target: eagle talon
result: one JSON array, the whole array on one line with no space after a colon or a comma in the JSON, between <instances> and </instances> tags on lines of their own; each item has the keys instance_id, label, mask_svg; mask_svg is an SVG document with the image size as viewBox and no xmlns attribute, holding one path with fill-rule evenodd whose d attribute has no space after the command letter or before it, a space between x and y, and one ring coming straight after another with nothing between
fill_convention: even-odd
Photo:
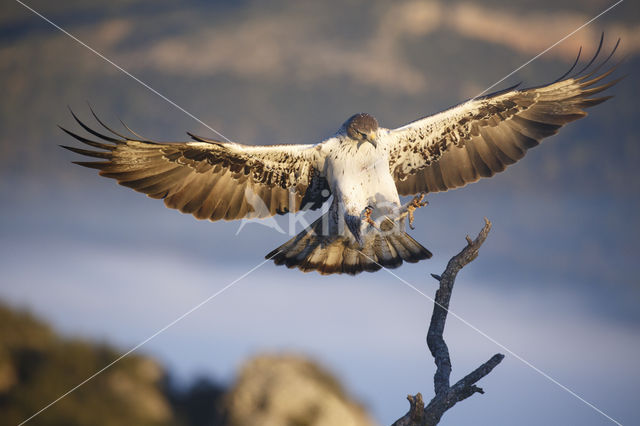
<instances>
[{"instance_id":1,"label":"eagle talon","mask_svg":"<svg viewBox=\"0 0 640 426\"><path fill-rule=\"evenodd\" d=\"M416 228L413 226L414 218L414 211L419 208L426 206L429 202L425 200L424 201L425 193L420 193L413 198L406 206L406 214L409 219L409 226L412 230Z\"/></svg>"},{"instance_id":2,"label":"eagle talon","mask_svg":"<svg viewBox=\"0 0 640 426\"><path fill-rule=\"evenodd\" d=\"M425 206L428 205L428 201L424 200L425 194L426 193L420 193L414 197L410 203L410 206L412 206L414 210Z\"/></svg>"},{"instance_id":3,"label":"eagle talon","mask_svg":"<svg viewBox=\"0 0 640 426\"><path fill-rule=\"evenodd\" d=\"M375 221L371 218L371 214L373 213L373 207L369 206L367 206L363 211L363 220L367 223L371 225L373 227L377 229L379 227L378 226Z\"/></svg>"},{"instance_id":4,"label":"eagle talon","mask_svg":"<svg viewBox=\"0 0 640 426\"><path fill-rule=\"evenodd\" d=\"M415 208L411 210L410 209L408 213L409 221L409 225L410 229L415 230L415 228L413 224L414 220L414 213L413 211Z\"/></svg>"}]
</instances>

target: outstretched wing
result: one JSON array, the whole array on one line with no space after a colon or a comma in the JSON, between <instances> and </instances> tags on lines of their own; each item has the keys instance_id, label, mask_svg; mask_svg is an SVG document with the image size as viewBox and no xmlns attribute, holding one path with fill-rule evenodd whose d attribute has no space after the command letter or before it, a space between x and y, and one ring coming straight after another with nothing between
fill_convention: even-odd
<instances>
[{"instance_id":1,"label":"outstretched wing","mask_svg":"<svg viewBox=\"0 0 640 426\"><path fill-rule=\"evenodd\" d=\"M247 217L258 218L306 209L318 209L330 194L326 179L320 175L321 160L314 145L290 145L252 146L208 140L191 135L197 141L181 143L162 143L141 139L131 139L111 130L94 115L98 122L114 135L108 136L97 132L80 121L72 112L75 119L84 129L103 141L93 141L62 128L67 133L82 142L99 150L89 150L66 146L62 146L76 153L104 160L89 162L74 162L80 165L100 170L99 175L116 179L120 184L144 193L153 198L164 199L165 205L193 215L198 219L229 220Z\"/></svg>"},{"instance_id":2,"label":"outstretched wing","mask_svg":"<svg viewBox=\"0 0 640 426\"><path fill-rule=\"evenodd\" d=\"M409 195L421 192L437 192L459 187L493 175L522 158L527 150L539 144L542 139L556 133L563 125L587 115L584 108L596 105L611 97L589 97L616 84L619 80L593 87L597 83L612 73L615 67L594 77L599 68L614 54L619 42L608 57L589 74L580 77L593 63L601 49L602 39L599 48L588 65L574 76L565 78L573 69L578 60L567 73L551 84L522 90L509 89L469 101L440 113L414 122L400 128L389 131L386 138L390 155L390 171L394 177L399 194Z\"/></svg>"}]
</instances>

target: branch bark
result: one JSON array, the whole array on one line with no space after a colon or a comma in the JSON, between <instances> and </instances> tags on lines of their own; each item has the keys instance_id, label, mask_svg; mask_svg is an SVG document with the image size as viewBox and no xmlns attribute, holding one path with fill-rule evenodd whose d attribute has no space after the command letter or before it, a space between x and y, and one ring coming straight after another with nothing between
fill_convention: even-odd
<instances>
[{"instance_id":1,"label":"branch bark","mask_svg":"<svg viewBox=\"0 0 640 426\"><path fill-rule=\"evenodd\" d=\"M491 228L491 222L485 218L485 225L474 241L467 235L467 244L462 251L450 259L444 272L441 276L431 274L440 284L434 299L434 307L426 340L429 349L436 365L436 371L434 375L434 383L435 397L425 406L421 393L407 396L410 406L409 412L395 422L391 426L430 426L438 424L445 412L459 402L475 394L485 392L475 384L491 372L505 357L501 354L496 354L483 364L451 386L450 382L451 364L448 347L443 337L451 296L457 273L466 265L475 259Z\"/></svg>"}]
</instances>

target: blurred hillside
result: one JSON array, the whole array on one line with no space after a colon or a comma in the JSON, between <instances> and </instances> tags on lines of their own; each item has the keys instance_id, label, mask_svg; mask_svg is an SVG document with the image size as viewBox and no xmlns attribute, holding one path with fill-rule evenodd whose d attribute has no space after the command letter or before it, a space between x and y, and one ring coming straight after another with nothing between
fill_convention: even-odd
<instances>
[{"instance_id":1,"label":"blurred hillside","mask_svg":"<svg viewBox=\"0 0 640 426\"><path fill-rule=\"evenodd\" d=\"M3 414L1 424L16 425L118 357L119 352L105 344L96 345L84 341L61 338L47 326L27 313L14 311L0 304L0 410ZM162 425L179 424L176 412L166 391L166 373L158 363L147 357L133 355L122 360L90 382L81 392L69 394L37 420L37 424L50 425L121 425L125 424L148 425Z\"/></svg>"},{"instance_id":2,"label":"blurred hillside","mask_svg":"<svg viewBox=\"0 0 640 426\"><path fill-rule=\"evenodd\" d=\"M1 424L16 425L38 411L46 404L54 400L118 357L118 351L105 344L94 344L86 341L62 338L39 320L24 312L14 311L0 304L0 411L2 415ZM216 417L199 419L188 411L198 398L198 389L203 389L202 384L184 392L170 390L166 373L158 363L149 357L130 355L94 379L79 392L71 393L36 420L36 424L49 425L167 425L210 424ZM216 414L216 400L223 392L209 383L206 390L209 397L207 410L209 414Z\"/></svg>"},{"instance_id":3,"label":"blurred hillside","mask_svg":"<svg viewBox=\"0 0 640 426\"><path fill-rule=\"evenodd\" d=\"M236 383L227 394L222 387L202 378L184 389L172 386L164 368L150 357L133 354L124 358L86 384L80 391L71 393L34 420L37 425L94 425L98 426L121 425L151 426L172 425L196 426L231 425L294 425L298 426L343 425L364 426L373 424L359 405L351 401L335 378L318 365L299 356L259 356L248 362L242 369ZM98 344L61 337L45 324L28 313L13 310L0 304L0 425L17 425L121 355L118 351L106 344Z\"/></svg>"}]
</instances>

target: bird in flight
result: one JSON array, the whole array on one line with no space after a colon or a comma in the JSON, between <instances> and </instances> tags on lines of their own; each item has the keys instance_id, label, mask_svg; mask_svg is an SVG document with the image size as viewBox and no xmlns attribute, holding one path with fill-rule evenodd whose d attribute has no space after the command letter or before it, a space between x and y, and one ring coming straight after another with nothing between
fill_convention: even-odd
<instances>
[{"instance_id":1,"label":"bird in flight","mask_svg":"<svg viewBox=\"0 0 640 426\"><path fill-rule=\"evenodd\" d=\"M590 71L602 48L603 38L591 61L581 71L569 76L578 63L580 54L569 71L551 84L525 89L510 88L470 100L437 114L423 118L396 129L382 128L373 116L363 113L353 115L331 136L318 144L251 146L209 139L191 134L193 141L180 143L161 143L145 139L129 129L135 138L126 137L108 127L92 112L95 118L110 134L103 134L86 125L70 112L82 128L101 141L89 139L62 128L65 132L96 150L62 146L76 153L100 160L74 163L99 170L99 174L153 198L163 199L166 206L210 221L261 218L329 206L326 212L306 229L265 256L279 265L327 274L340 273L355 274L400 266L404 261L413 263L430 257L432 253L405 232L406 222L413 228L413 211L425 205L424 194L457 188L499 172L522 158L528 149L538 145L543 138L553 135L564 125L587 115L584 109L598 104L611 97L591 97L615 84L618 80L596 85L614 71L615 67L598 74L599 69L613 56L620 40L607 58ZM399 196L416 196L403 205Z\"/></svg>"}]
</instances>

